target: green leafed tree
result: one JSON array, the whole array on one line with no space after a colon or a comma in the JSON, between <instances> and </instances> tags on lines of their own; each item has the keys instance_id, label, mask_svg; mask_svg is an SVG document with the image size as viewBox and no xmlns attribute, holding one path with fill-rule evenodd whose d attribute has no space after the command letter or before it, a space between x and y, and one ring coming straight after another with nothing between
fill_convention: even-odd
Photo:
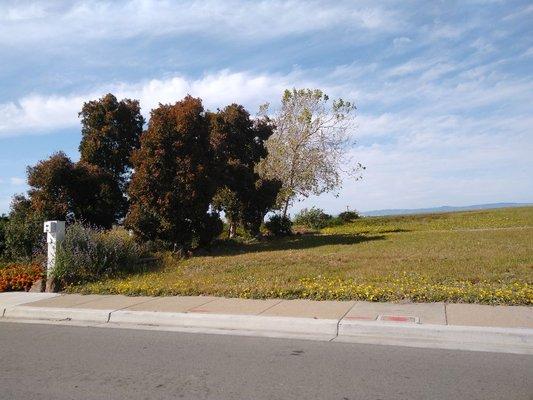
<instances>
[{"instance_id":1,"label":"green leafed tree","mask_svg":"<svg viewBox=\"0 0 533 400\"><path fill-rule=\"evenodd\" d=\"M266 214L273 209L276 202L277 196L281 188L281 181L274 179L262 179L258 177L250 188L242 198L242 223L246 231L252 236L258 236L260 233L260 227Z\"/></svg>"},{"instance_id":2,"label":"green leafed tree","mask_svg":"<svg viewBox=\"0 0 533 400\"><path fill-rule=\"evenodd\" d=\"M350 136L356 107L350 102L340 99L331 100L327 94L317 89L294 89L285 91L281 100L281 107L275 113L267 104L262 107L261 113L265 115L274 112L273 120L276 127L274 134L270 137L267 143L268 156L260 164L258 169L262 177L267 179L276 178L281 180L283 185L278 197L278 202L283 211L283 216L287 215L288 208L297 198L305 198L311 195L319 195L339 188L342 182L341 173L345 172L358 179L363 168L359 163L354 162L347 156L352 142Z\"/></svg>"},{"instance_id":3,"label":"green leafed tree","mask_svg":"<svg viewBox=\"0 0 533 400\"><path fill-rule=\"evenodd\" d=\"M29 199L21 195L15 195L12 200L10 209L9 218L5 226L5 246L4 253L7 258L15 260L18 259L29 259L43 247L43 226L44 216L35 211L32 207Z\"/></svg>"},{"instance_id":4,"label":"green leafed tree","mask_svg":"<svg viewBox=\"0 0 533 400\"><path fill-rule=\"evenodd\" d=\"M2 214L1 216L0 214L0 257L1 259L4 255L6 250L5 235L6 226L9 220L9 219L6 215Z\"/></svg>"},{"instance_id":5,"label":"green leafed tree","mask_svg":"<svg viewBox=\"0 0 533 400\"><path fill-rule=\"evenodd\" d=\"M267 117L252 119L242 105L232 104L217 112L209 114L210 124L210 141L215 169L215 175L219 188L213 200L214 208L224 212L229 225L229 237L234 237L237 224L241 224L250 235L255 236L259 233L259 228L266 213L274 206L280 183L277 179L262 179L256 171L257 164L267 156L266 142L273 132L273 125Z\"/></svg>"},{"instance_id":6,"label":"green leafed tree","mask_svg":"<svg viewBox=\"0 0 533 400\"><path fill-rule=\"evenodd\" d=\"M82 137L79 147L82 161L99 166L121 180L131 168L131 154L133 150L138 148L145 120L141 114L139 100L124 99L119 101L114 95L109 93L97 100L85 102L79 115L82 125Z\"/></svg>"},{"instance_id":7,"label":"green leafed tree","mask_svg":"<svg viewBox=\"0 0 533 400\"><path fill-rule=\"evenodd\" d=\"M39 161L36 165L27 167L27 180L30 187L28 192L32 207L34 210L48 219L66 220L71 212L72 201L71 197L72 189L74 185L74 164L66 154L62 152L57 152L45 160Z\"/></svg>"},{"instance_id":8,"label":"green leafed tree","mask_svg":"<svg viewBox=\"0 0 533 400\"><path fill-rule=\"evenodd\" d=\"M142 135L139 149L134 151L132 159L134 171L128 190L131 201L126 223L141 238L148 240L160 240L181 248L189 248L195 239L205 242L209 224L220 226L208 211L216 188L212 173L212 157L209 144L209 122L200 99L189 96L172 105L161 105L152 111L147 131Z\"/></svg>"},{"instance_id":9,"label":"green leafed tree","mask_svg":"<svg viewBox=\"0 0 533 400\"><path fill-rule=\"evenodd\" d=\"M127 208L126 189L131 170L131 152L140 146L140 139L145 121L140 111L140 106L138 100L125 99L119 100L112 94L108 94L99 99L85 102L79 115L82 125L82 137L79 147L82 162L97 166L109 173L115 178L124 194L120 206L121 216L125 215Z\"/></svg>"},{"instance_id":10,"label":"green leafed tree","mask_svg":"<svg viewBox=\"0 0 533 400\"><path fill-rule=\"evenodd\" d=\"M123 193L115 178L112 174L100 167L86 162L80 161L74 165L73 174L73 185L71 191L71 211L75 219L86 222L99 227L109 228L124 215L123 202Z\"/></svg>"},{"instance_id":11,"label":"green leafed tree","mask_svg":"<svg viewBox=\"0 0 533 400\"><path fill-rule=\"evenodd\" d=\"M108 228L116 221L121 213L120 207L122 195L119 185L112 174L98 166L81 161L74 164L63 152L57 152L47 159L39 162L34 166L28 168L29 200L33 211L46 219L54 219L71 221L78 220L101 227Z\"/></svg>"}]
</instances>

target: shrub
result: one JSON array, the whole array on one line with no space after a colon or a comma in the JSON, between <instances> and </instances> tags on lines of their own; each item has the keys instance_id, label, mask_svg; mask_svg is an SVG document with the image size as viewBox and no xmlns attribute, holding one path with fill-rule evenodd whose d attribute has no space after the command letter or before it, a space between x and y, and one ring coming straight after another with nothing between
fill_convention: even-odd
<instances>
[{"instance_id":1,"label":"shrub","mask_svg":"<svg viewBox=\"0 0 533 400\"><path fill-rule=\"evenodd\" d=\"M20 260L29 259L42 252L45 244L45 237L43 233L43 227L44 217L32 210L30 201L23 196L15 196L11 204L11 209L8 220L5 226L5 256L10 259L15 260Z\"/></svg>"},{"instance_id":2,"label":"shrub","mask_svg":"<svg viewBox=\"0 0 533 400\"><path fill-rule=\"evenodd\" d=\"M346 212L342 212L337 216L344 222L351 222L355 220L360 218L360 216L357 211L344 211Z\"/></svg>"},{"instance_id":3,"label":"shrub","mask_svg":"<svg viewBox=\"0 0 533 400\"><path fill-rule=\"evenodd\" d=\"M276 214L269 218L269 220L265 224L266 229L274 236L287 236L292 234L292 221L287 217Z\"/></svg>"},{"instance_id":4,"label":"shrub","mask_svg":"<svg viewBox=\"0 0 533 400\"><path fill-rule=\"evenodd\" d=\"M0 256L1 258L4 254L6 250L5 235L6 226L8 221L7 217L3 215L0 215Z\"/></svg>"},{"instance_id":5,"label":"shrub","mask_svg":"<svg viewBox=\"0 0 533 400\"><path fill-rule=\"evenodd\" d=\"M0 269L0 292L11 291L28 291L35 282L40 279L43 278L44 270L41 265L34 263L32 264L12 264Z\"/></svg>"},{"instance_id":6,"label":"shrub","mask_svg":"<svg viewBox=\"0 0 533 400\"><path fill-rule=\"evenodd\" d=\"M207 214L202 223L198 225L197 231L196 233L199 246L205 246L209 244L221 234L224 228L224 225L217 212L212 212Z\"/></svg>"},{"instance_id":7,"label":"shrub","mask_svg":"<svg viewBox=\"0 0 533 400\"><path fill-rule=\"evenodd\" d=\"M64 284L93 280L105 276L111 276L123 272L133 272L138 266L140 261L145 254L143 249L126 230L119 228L108 231L102 231L79 223L75 223L67 227L64 241L58 246L54 274L55 278Z\"/></svg>"},{"instance_id":8,"label":"shrub","mask_svg":"<svg viewBox=\"0 0 533 400\"><path fill-rule=\"evenodd\" d=\"M299 225L303 225L309 227L309 228L318 230L324 228L329 225L333 218L331 215L327 214L321 209L313 207L310 209L305 208L295 215L294 224Z\"/></svg>"},{"instance_id":9,"label":"shrub","mask_svg":"<svg viewBox=\"0 0 533 400\"><path fill-rule=\"evenodd\" d=\"M346 222L339 217L337 216L338 217L333 217L327 221L327 227L332 227L344 225Z\"/></svg>"}]
</instances>

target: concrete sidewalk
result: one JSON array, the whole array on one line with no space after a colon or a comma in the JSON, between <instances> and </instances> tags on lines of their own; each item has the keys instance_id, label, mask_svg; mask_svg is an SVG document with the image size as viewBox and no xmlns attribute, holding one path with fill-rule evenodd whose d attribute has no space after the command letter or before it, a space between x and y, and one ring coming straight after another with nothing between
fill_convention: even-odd
<instances>
[{"instance_id":1,"label":"concrete sidewalk","mask_svg":"<svg viewBox=\"0 0 533 400\"><path fill-rule=\"evenodd\" d=\"M0 294L0 321L40 322L105 327L152 329L278 337L289 337L348 342L400 345L410 346L533 354L533 307L513 306L491 306L468 304L421 303L398 304L394 303L376 303L352 301L271 300L234 299L199 296L165 297L129 297L117 295L90 295L10 292Z\"/></svg>"}]
</instances>

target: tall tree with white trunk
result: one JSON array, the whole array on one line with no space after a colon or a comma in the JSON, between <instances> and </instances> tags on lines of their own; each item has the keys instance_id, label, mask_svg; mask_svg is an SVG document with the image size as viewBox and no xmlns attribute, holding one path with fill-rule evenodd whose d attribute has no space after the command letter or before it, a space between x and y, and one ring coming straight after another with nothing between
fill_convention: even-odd
<instances>
[{"instance_id":1,"label":"tall tree with white trunk","mask_svg":"<svg viewBox=\"0 0 533 400\"><path fill-rule=\"evenodd\" d=\"M283 216L287 215L288 208L299 198L305 198L311 195L318 195L338 189L342 183L341 173L345 172L355 179L359 179L364 168L361 164L350 159L348 155L350 147L354 142L351 136L356 108L353 103L340 99L330 100L329 96L319 89L292 89L284 92L279 110L274 113L273 119L276 126L275 132L267 141L268 156L258 166L259 173L266 179L277 178L284 183L278 197L278 205L283 211ZM261 107L260 114L266 115L272 113L268 103Z\"/></svg>"}]
</instances>

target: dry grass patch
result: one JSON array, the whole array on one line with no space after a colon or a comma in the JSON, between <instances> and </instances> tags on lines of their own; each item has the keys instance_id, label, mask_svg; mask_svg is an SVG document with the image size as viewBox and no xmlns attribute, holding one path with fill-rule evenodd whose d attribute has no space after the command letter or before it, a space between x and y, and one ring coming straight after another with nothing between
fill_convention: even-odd
<instances>
[{"instance_id":1,"label":"dry grass patch","mask_svg":"<svg viewBox=\"0 0 533 400\"><path fill-rule=\"evenodd\" d=\"M160 264L151 271L72 287L68 290L89 293L111 293L153 295L199 294L254 298L358 299L376 301L392 301L396 300L470 302L497 304L533 304L533 207L524 208L416 216L365 218L352 223L325 229L322 234L300 235L251 243L222 242L209 251L205 250L186 260L178 259L167 253L162 255Z\"/></svg>"}]
</instances>

